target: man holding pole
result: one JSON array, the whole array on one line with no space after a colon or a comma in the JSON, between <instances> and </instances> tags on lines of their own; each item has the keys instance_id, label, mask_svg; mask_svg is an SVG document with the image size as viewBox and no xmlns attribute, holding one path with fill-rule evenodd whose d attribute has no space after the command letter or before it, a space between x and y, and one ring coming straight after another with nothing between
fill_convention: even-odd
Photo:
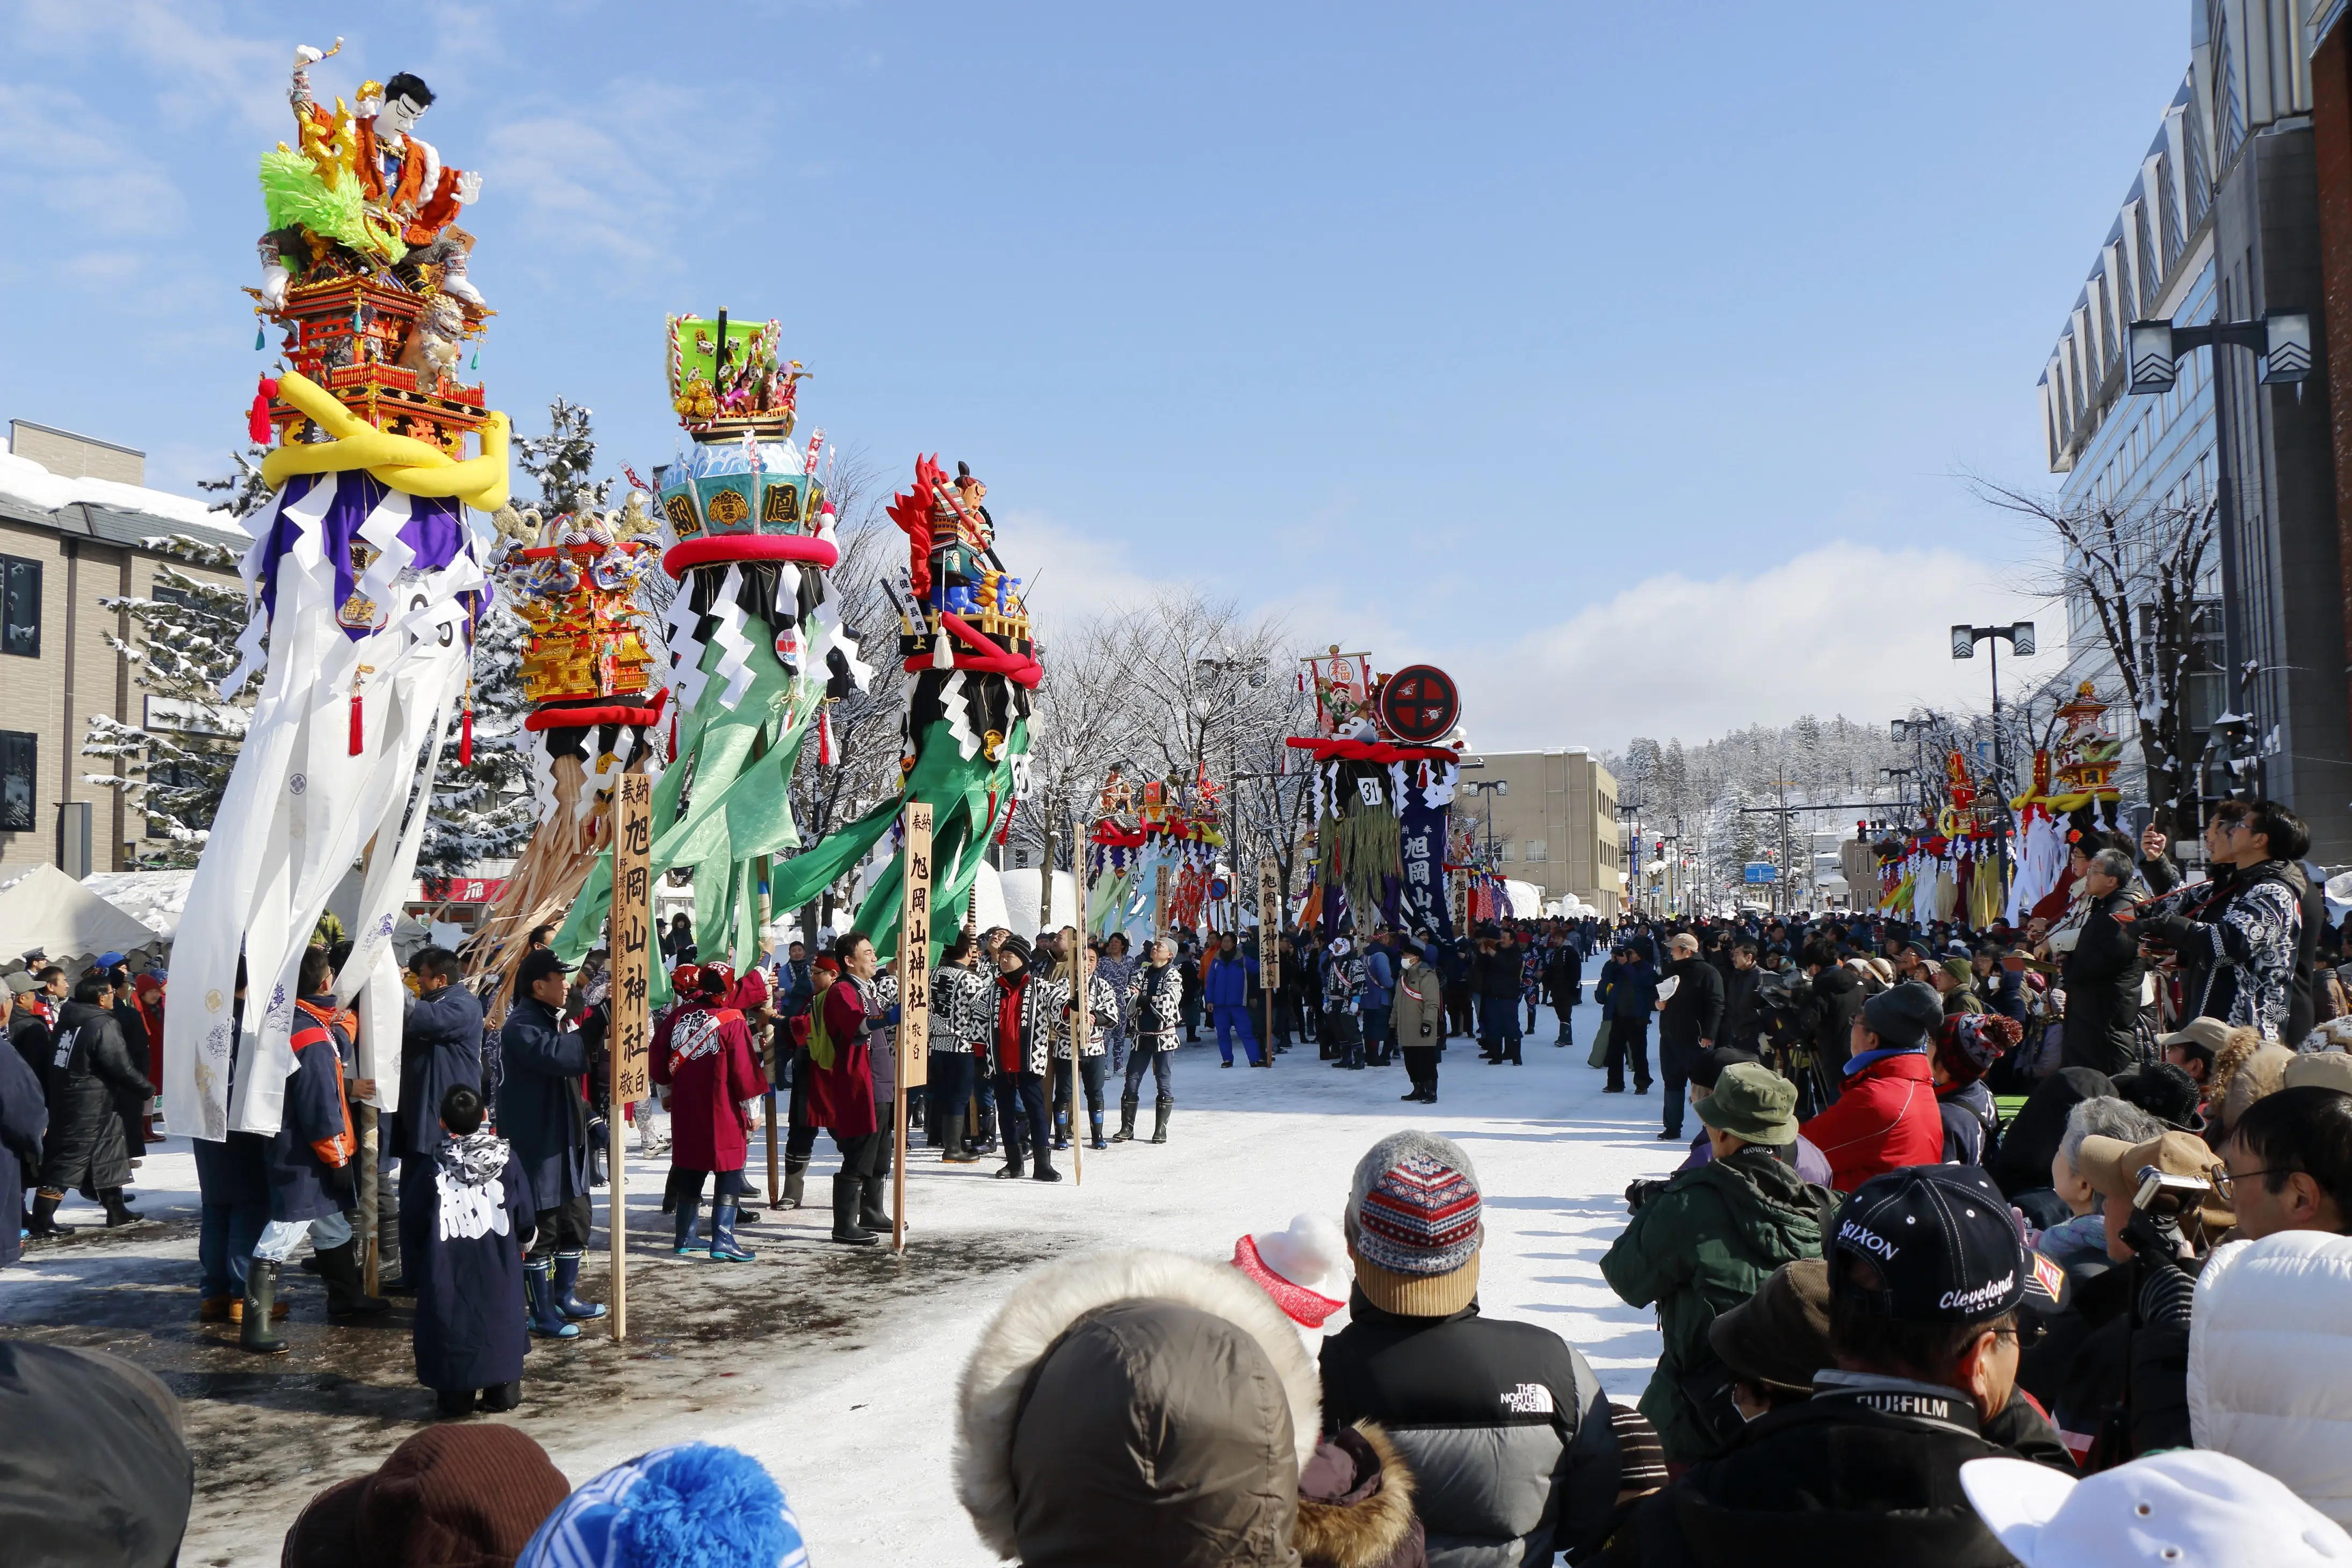
<instances>
[{"instance_id":1,"label":"man holding pole","mask_svg":"<svg viewBox=\"0 0 2352 1568\"><path fill-rule=\"evenodd\" d=\"M517 1000L503 1027L499 1044L506 1072L499 1092L499 1131L509 1139L538 1205L536 1239L524 1266L532 1331L544 1337L572 1338L580 1332L574 1321L602 1319L607 1309L578 1299L575 1286L593 1223L588 1145L588 1114L580 1085L588 1067L586 1043L579 1032L562 1028L561 1015L568 990L567 967L550 948L527 954L517 973Z\"/></svg>"}]
</instances>

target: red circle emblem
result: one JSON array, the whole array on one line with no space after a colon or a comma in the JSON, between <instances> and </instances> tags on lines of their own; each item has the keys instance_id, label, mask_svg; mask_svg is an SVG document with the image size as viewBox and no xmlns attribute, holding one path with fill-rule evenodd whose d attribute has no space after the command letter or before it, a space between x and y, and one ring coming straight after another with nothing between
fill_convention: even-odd
<instances>
[{"instance_id":1,"label":"red circle emblem","mask_svg":"<svg viewBox=\"0 0 2352 1568\"><path fill-rule=\"evenodd\" d=\"M1382 684L1377 704L1379 716L1384 728L1400 742L1417 745L1433 745L1453 730L1460 717L1460 700L1454 685L1448 675L1433 666L1414 664L1394 673Z\"/></svg>"}]
</instances>

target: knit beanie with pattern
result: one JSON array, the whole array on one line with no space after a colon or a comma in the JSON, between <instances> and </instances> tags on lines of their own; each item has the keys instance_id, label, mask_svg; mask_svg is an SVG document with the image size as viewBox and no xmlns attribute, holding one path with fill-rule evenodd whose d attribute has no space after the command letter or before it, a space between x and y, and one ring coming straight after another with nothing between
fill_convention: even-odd
<instances>
[{"instance_id":1,"label":"knit beanie with pattern","mask_svg":"<svg viewBox=\"0 0 2352 1568\"><path fill-rule=\"evenodd\" d=\"M1459 1145L1434 1134L1408 1130L1381 1139L1365 1155L1355 1171L1347 1214L1347 1235L1358 1265L1356 1281L1375 1307L1406 1316L1449 1316L1475 1301L1483 1234L1481 1194L1473 1165Z\"/></svg>"}]
</instances>

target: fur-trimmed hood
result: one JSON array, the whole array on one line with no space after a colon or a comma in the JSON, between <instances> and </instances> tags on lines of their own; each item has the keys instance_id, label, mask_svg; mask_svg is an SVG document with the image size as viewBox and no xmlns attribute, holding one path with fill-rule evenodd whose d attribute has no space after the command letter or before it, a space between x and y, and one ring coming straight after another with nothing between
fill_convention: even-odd
<instances>
[{"instance_id":1,"label":"fur-trimmed hood","mask_svg":"<svg viewBox=\"0 0 2352 1568\"><path fill-rule=\"evenodd\" d=\"M1409 1468L1382 1430L1371 1421L1360 1421L1322 1445L1301 1476L1297 1519L1293 1537L1303 1568L1426 1568L1426 1542L1413 1507L1413 1480Z\"/></svg>"},{"instance_id":2,"label":"fur-trimmed hood","mask_svg":"<svg viewBox=\"0 0 2352 1568\"><path fill-rule=\"evenodd\" d=\"M1217 1320L1238 1354L1262 1353L1278 1385L1279 1402L1267 1421L1276 1427L1286 1413L1291 1452L1266 1456L1283 1473L1261 1478L1265 1494L1294 1498L1297 1473L1316 1452L1320 1427L1320 1379L1294 1325L1258 1287L1229 1265L1168 1252L1135 1250L1082 1256L1049 1265L1020 1284L982 1333L960 1381L954 1462L958 1494L983 1543L1008 1560L1024 1553L1016 1525L1021 1514L1015 1449L1033 1390L1043 1402L1049 1391L1037 1388L1043 1364L1089 1313L1131 1324L1143 1309L1160 1308L1163 1317ZM1183 1368L1143 1369L1163 1376Z\"/></svg>"}]
</instances>

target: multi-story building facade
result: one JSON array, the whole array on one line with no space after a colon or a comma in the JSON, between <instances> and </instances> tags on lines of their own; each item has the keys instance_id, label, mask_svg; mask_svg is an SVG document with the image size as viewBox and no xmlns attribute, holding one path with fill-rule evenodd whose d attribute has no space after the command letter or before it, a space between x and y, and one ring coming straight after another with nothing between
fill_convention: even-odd
<instances>
[{"instance_id":1,"label":"multi-story building facade","mask_svg":"<svg viewBox=\"0 0 2352 1568\"><path fill-rule=\"evenodd\" d=\"M84 779L108 765L81 755L91 720L100 714L130 726L185 725L189 715L151 715L127 660L110 639L135 642L132 618L101 601L152 594L160 561L191 576L234 583L234 574L208 571L158 552L149 541L181 534L242 552L252 541L245 535L193 519L205 515L201 503L143 489L143 456L138 451L16 420L0 477L0 876L47 861L75 876L130 867L147 831L147 821L113 789Z\"/></svg>"},{"instance_id":2,"label":"multi-story building facade","mask_svg":"<svg viewBox=\"0 0 2352 1568\"><path fill-rule=\"evenodd\" d=\"M2046 364L2039 391L2051 469L2063 476L2059 502L2071 512L2104 507L2126 523L2211 501L2218 523L2210 570L2195 587L2201 608L2182 632L2204 667L2184 695L2189 725L2200 731L2232 706L2251 715L2263 748L2258 787L2291 805L2313 825L2315 859L2337 865L2352 859L2352 709L2347 699L2345 615L2326 359L2299 385L2263 385L2254 355L2239 347L2199 348L2181 357L2178 382L2165 393L2130 393L2126 347L2133 320L2168 320L2178 326L2258 320L2268 311L2310 310L2323 333L2318 205L2303 0L2191 0L2191 59ZM2112 696L2120 685L2088 595L2069 595L2070 680L2092 679ZM2145 627L2148 606L2131 605Z\"/></svg>"},{"instance_id":3,"label":"multi-story building facade","mask_svg":"<svg viewBox=\"0 0 2352 1568\"><path fill-rule=\"evenodd\" d=\"M1490 829L1502 872L1507 877L1539 886L1547 902L1571 896L1608 916L1620 911L1625 882L1625 862L1617 820L1617 781L1586 747L1559 747L1533 752L1483 754L1484 767L1467 770L1463 777L1482 784L1507 781L1508 790L1456 795L1455 821L1471 825L1483 840Z\"/></svg>"}]
</instances>

